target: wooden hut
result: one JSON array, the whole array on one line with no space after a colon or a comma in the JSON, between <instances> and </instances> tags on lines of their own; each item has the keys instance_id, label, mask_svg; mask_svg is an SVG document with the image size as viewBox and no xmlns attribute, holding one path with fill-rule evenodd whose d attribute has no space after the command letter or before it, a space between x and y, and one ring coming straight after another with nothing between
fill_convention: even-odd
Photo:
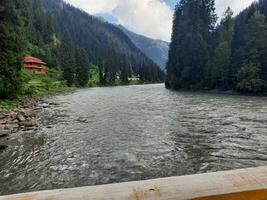
<instances>
[{"instance_id":1,"label":"wooden hut","mask_svg":"<svg viewBox=\"0 0 267 200\"><path fill-rule=\"evenodd\" d=\"M45 67L46 63L41 60L41 59L30 56L26 56L24 59L23 63L24 65L24 69L28 71L31 71L37 74L41 75L45 75L46 73Z\"/></svg>"}]
</instances>

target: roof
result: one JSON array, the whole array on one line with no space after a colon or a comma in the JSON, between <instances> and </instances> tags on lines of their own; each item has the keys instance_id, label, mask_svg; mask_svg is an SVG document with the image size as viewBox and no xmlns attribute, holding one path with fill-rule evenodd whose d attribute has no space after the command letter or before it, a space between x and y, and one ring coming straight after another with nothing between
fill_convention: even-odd
<instances>
[{"instance_id":1,"label":"roof","mask_svg":"<svg viewBox=\"0 0 267 200\"><path fill-rule=\"evenodd\" d=\"M24 59L24 63L35 63L45 65L47 64L40 59L35 57L30 56L26 56Z\"/></svg>"}]
</instances>

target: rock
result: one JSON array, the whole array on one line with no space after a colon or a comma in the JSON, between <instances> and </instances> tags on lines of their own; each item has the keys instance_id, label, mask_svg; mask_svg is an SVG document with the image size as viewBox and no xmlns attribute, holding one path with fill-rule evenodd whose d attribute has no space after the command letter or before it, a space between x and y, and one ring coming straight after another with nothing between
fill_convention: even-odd
<instances>
[{"instance_id":1,"label":"rock","mask_svg":"<svg viewBox=\"0 0 267 200\"><path fill-rule=\"evenodd\" d=\"M33 109L37 111L44 109L43 108L43 107L38 106Z\"/></svg>"},{"instance_id":2,"label":"rock","mask_svg":"<svg viewBox=\"0 0 267 200\"><path fill-rule=\"evenodd\" d=\"M16 118L15 120L14 118L13 123L18 123L19 122Z\"/></svg>"},{"instance_id":3,"label":"rock","mask_svg":"<svg viewBox=\"0 0 267 200\"><path fill-rule=\"evenodd\" d=\"M0 153L4 151L8 146L6 145L0 145Z\"/></svg>"},{"instance_id":4,"label":"rock","mask_svg":"<svg viewBox=\"0 0 267 200\"><path fill-rule=\"evenodd\" d=\"M20 113L18 113L16 119L20 122L24 122L26 120L24 116Z\"/></svg>"},{"instance_id":5,"label":"rock","mask_svg":"<svg viewBox=\"0 0 267 200\"><path fill-rule=\"evenodd\" d=\"M49 104L45 103L44 103L40 105L41 107L45 108L49 108L51 106Z\"/></svg>"},{"instance_id":6,"label":"rock","mask_svg":"<svg viewBox=\"0 0 267 200\"><path fill-rule=\"evenodd\" d=\"M21 122L20 125L20 126L27 127L32 127L36 125L36 122L34 121L23 121L25 122Z\"/></svg>"},{"instance_id":7,"label":"rock","mask_svg":"<svg viewBox=\"0 0 267 200\"><path fill-rule=\"evenodd\" d=\"M14 124L8 124L5 126L5 130L12 130L19 127L20 126L16 123L12 123Z\"/></svg>"},{"instance_id":8,"label":"rock","mask_svg":"<svg viewBox=\"0 0 267 200\"><path fill-rule=\"evenodd\" d=\"M88 122L87 121L87 119L80 118L76 120L79 122L84 123Z\"/></svg>"},{"instance_id":9,"label":"rock","mask_svg":"<svg viewBox=\"0 0 267 200\"><path fill-rule=\"evenodd\" d=\"M1 119L0 121L0 125L5 125L7 122L7 120L5 119Z\"/></svg>"},{"instance_id":10,"label":"rock","mask_svg":"<svg viewBox=\"0 0 267 200\"><path fill-rule=\"evenodd\" d=\"M22 109L21 112L23 116L27 118L31 117L35 117L36 115L33 109Z\"/></svg>"},{"instance_id":11,"label":"rock","mask_svg":"<svg viewBox=\"0 0 267 200\"><path fill-rule=\"evenodd\" d=\"M14 119L17 117L17 113L16 112L13 112L9 113L10 114L6 117Z\"/></svg>"},{"instance_id":12,"label":"rock","mask_svg":"<svg viewBox=\"0 0 267 200\"><path fill-rule=\"evenodd\" d=\"M11 132L10 130L1 129L0 127L0 137L4 137L12 133Z\"/></svg>"}]
</instances>

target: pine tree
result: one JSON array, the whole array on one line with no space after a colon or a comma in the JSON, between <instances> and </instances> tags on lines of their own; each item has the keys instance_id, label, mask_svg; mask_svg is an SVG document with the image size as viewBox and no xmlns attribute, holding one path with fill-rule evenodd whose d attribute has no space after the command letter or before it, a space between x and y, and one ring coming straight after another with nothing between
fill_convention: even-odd
<instances>
[{"instance_id":1,"label":"pine tree","mask_svg":"<svg viewBox=\"0 0 267 200\"><path fill-rule=\"evenodd\" d=\"M126 55L124 55L123 58L123 60L121 68L121 73L120 77L122 82L125 84L129 83L130 71L130 64L128 63Z\"/></svg>"},{"instance_id":2,"label":"pine tree","mask_svg":"<svg viewBox=\"0 0 267 200\"><path fill-rule=\"evenodd\" d=\"M239 49L241 62L242 63L241 67L238 71L237 78L237 90L244 92L253 92L257 93L262 92L266 87L267 80L264 79L265 77L263 73L263 67L267 62L267 40L266 42L267 34L267 25L265 22L265 16L258 11L257 10L249 20L245 30L244 36L245 42L243 46Z\"/></svg>"},{"instance_id":3,"label":"pine tree","mask_svg":"<svg viewBox=\"0 0 267 200\"><path fill-rule=\"evenodd\" d=\"M86 86L89 80L89 69L90 65L88 57L86 51L83 49L81 49L77 48L76 53L76 75L77 81L80 86Z\"/></svg>"},{"instance_id":4,"label":"pine tree","mask_svg":"<svg viewBox=\"0 0 267 200\"><path fill-rule=\"evenodd\" d=\"M25 42L24 33L25 21L24 17L27 14L23 12L26 10L26 2L23 0L1 0L0 7L0 61L0 98L13 98L19 91L21 85L20 78L20 74L22 63L22 55L25 48Z\"/></svg>"},{"instance_id":5,"label":"pine tree","mask_svg":"<svg viewBox=\"0 0 267 200\"><path fill-rule=\"evenodd\" d=\"M210 47L209 42L211 38L211 33L213 32L216 20L214 0L181 0L176 7L174 17L173 30L167 66L167 85L174 89L185 88L199 87L203 80L205 69L209 61Z\"/></svg>"},{"instance_id":6,"label":"pine tree","mask_svg":"<svg viewBox=\"0 0 267 200\"><path fill-rule=\"evenodd\" d=\"M234 21L232 17L233 13L231 9L229 8L228 7L224 14L224 17L221 22L219 27L218 28L218 32L219 38L218 45L215 50L214 55L211 62L211 71L209 79L211 82L211 88L224 89L222 90L230 89L231 76L230 73L230 62L232 51L231 46L233 37L234 29Z\"/></svg>"},{"instance_id":7,"label":"pine tree","mask_svg":"<svg viewBox=\"0 0 267 200\"><path fill-rule=\"evenodd\" d=\"M99 83L102 85L106 84L104 82L104 74L103 76L104 70L104 61L100 60L98 61L98 65L99 79Z\"/></svg>"},{"instance_id":8,"label":"pine tree","mask_svg":"<svg viewBox=\"0 0 267 200\"><path fill-rule=\"evenodd\" d=\"M139 68L139 72L137 73L139 73L139 77L140 81L145 81L145 62L144 61L140 64Z\"/></svg>"},{"instance_id":9,"label":"pine tree","mask_svg":"<svg viewBox=\"0 0 267 200\"><path fill-rule=\"evenodd\" d=\"M71 40L69 35L66 32L61 42L61 45L59 50L60 60L60 65L63 70L63 79L67 81L66 82L69 87L73 85L75 77L75 65L76 67L75 58L75 49L74 45Z\"/></svg>"}]
</instances>

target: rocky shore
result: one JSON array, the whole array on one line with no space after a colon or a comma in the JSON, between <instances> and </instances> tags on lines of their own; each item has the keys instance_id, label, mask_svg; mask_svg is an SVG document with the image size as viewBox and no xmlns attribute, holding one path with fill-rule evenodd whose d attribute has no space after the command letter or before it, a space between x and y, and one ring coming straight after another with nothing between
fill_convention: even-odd
<instances>
[{"instance_id":1,"label":"rocky shore","mask_svg":"<svg viewBox=\"0 0 267 200\"><path fill-rule=\"evenodd\" d=\"M3 116L0 116L0 137L4 137L9 135L22 129L31 128L35 126L36 126L36 118L37 112L40 108L36 105L38 105L38 100L32 100L26 104Z\"/></svg>"},{"instance_id":2,"label":"rocky shore","mask_svg":"<svg viewBox=\"0 0 267 200\"><path fill-rule=\"evenodd\" d=\"M4 141L8 140L11 138L12 134L14 134L20 131L24 131L27 132L37 130L40 125L41 124L47 127L48 128L50 127L49 123L50 122L46 120L42 121L42 118L40 114L43 110L48 109L52 107L57 105L58 104L52 102L48 102L41 98L37 98L39 99L35 99L24 101L27 103L23 103L23 104L12 111L4 115L0 115L0 153L2 153L8 146Z\"/></svg>"},{"instance_id":3,"label":"rocky shore","mask_svg":"<svg viewBox=\"0 0 267 200\"><path fill-rule=\"evenodd\" d=\"M50 102L46 102L41 99L34 99L36 100L31 100L26 103L22 106L21 106L9 113L2 116L0 116L0 137L7 137L7 136L20 130L24 130L27 131L32 130L38 126L37 121L37 116L40 111L44 109L49 108L57 104Z\"/></svg>"}]
</instances>

